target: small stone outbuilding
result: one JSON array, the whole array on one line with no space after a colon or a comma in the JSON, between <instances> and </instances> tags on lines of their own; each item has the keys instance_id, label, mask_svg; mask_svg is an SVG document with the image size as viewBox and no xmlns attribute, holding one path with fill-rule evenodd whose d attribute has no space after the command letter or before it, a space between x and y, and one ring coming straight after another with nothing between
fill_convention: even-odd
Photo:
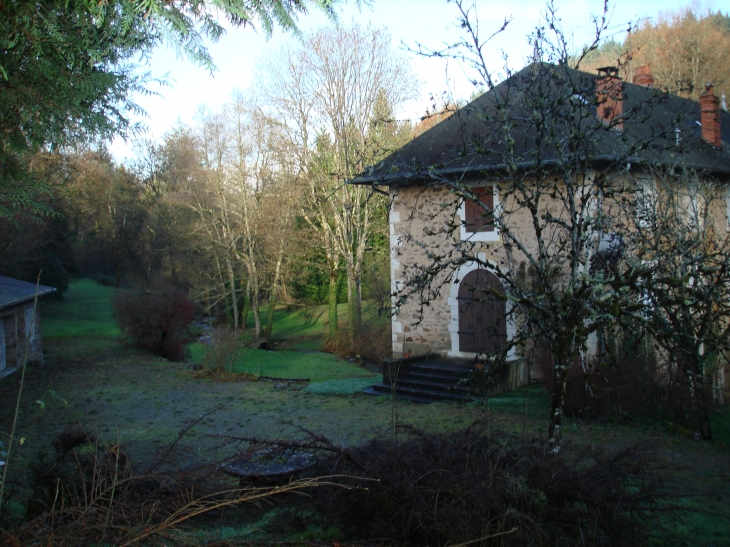
<instances>
[{"instance_id":1,"label":"small stone outbuilding","mask_svg":"<svg viewBox=\"0 0 730 547\"><path fill-rule=\"evenodd\" d=\"M40 316L38 310L34 313L34 302L37 291L38 298L47 296L55 292L54 288L18 280L0 276L0 378L5 376L22 367L27 352L27 362L37 361L43 362L42 340L40 324Z\"/></svg>"}]
</instances>

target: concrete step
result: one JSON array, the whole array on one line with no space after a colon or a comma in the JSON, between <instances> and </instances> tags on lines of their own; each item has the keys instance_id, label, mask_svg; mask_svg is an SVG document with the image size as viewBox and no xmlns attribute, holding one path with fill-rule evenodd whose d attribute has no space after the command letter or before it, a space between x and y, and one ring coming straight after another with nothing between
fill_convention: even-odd
<instances>
[{"instance_id":1,"label":"concrete step","mask_svg":"<svg viewBox=\"0 0 730 547\"><path fill-rule=\"evenodd\" d=\"M447 391L443 391L398 385L395 389L395 393L398 398L402 398L419 402L429 402L446 400L457 401L471 401L476 400L472 396L462 393L456 393ZM381 383L372 386L371 390L380 395L392 395L393 391L392 386ZM365 390L366 394L370 391Z\"/></svg>"},{"instance_id":2,"label":"concrete step","mask_svg":"<svg viewBox=\"0 0 730 547\"><path fill-rule=\"evenodd\" d=\"M431 373L460 378L467 377L472 369L470 366L462 365L457 366L444 363L437 363L414 363L402 368L401 371L409 371L423 373Z\"/></svg>"},{"instance_id":3,"label":"concrete step","mask_svg":"<svg viewBox=\"0 0 730 547\"><path fill-rule=\"evenodd\" d=\"M409 379L399 379L397 383L397 387L421 389L431 391L443 391L455 393L462 393L469 394L469 387L468 383L462 384L451 382L442 382L435 380L421 379L423 378L413 379L407 378Z\"/></svg>"},{"instance_id":4,"label":"concrete step","mask_svg":"<svg viewBox=\"0 0 730 547\"><path fill-rule=\"evenodd\" d=\"M396 398L424 404L428 404L434 401L426 398L410 396L401 394L400 395L396 394ZM363 390L363 393L370 395L374 395L388 397L392 396L392 394L389 388L387 392L375 390L373 387Z\"/></svg>"},{"instance_id":5,"label":"concrete step","mask_svg":"<svg viewBox=\"0 0 730 547\"><path fill-rule=\"evenodd\" d=\"M412 381L434 382L443 384L454 385L463 384L462 380L467 380L469 375L459 376L442 374L435 370L433 372L425 371L402 371L398 374L397 381L400 382L405 380Z\"/></svg>"}]
</instances>

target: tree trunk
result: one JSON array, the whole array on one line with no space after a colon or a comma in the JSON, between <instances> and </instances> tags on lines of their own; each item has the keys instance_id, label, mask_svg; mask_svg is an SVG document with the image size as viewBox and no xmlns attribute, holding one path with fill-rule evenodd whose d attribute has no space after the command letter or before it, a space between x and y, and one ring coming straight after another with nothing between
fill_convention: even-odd
<instances>
[{"instance_id":1,"label":"tree trunk","mask_svg":"<svg viewBox=\"0 0 730 547\"><path fill-rule=\"evenodd\" d=\"M350 263L347 267L348 307L350 328L353 342L357 334L361 331L362 323L362 312L360 286L360 277L355 270L354 265Z\"/></svg>"},{"instance_id":2,"label":"tree trunk","mask_svg":"<svg viewBox=\"0 0 730 547\"><path fill-rule=\"evenodd\" d=\"M718 404L722 406L725 404L724 394L725 384L725 371L724 364L719 366L719 367L717 372L713 375L712 389L713 391L713 400Z\"/></svg>"},{"instance_id":3,"label":"tree trunk","mask_svg":"<svg viewBox=\"0 0 730 547\"><path fill-rule=\"evenodd\" d=\"M709 412L705 390L705 381L704 374L700 373L687 372L690 378L690 382L692 389L692 394L698 409L698 417L701 437L705 440L711 440L712 436Z\"/></svg>"},{"instance_id":4,"label":"tree trunk","mask_svg":"<svg viewBox=\"0 0 730 547\"><path fill-rule=\"evenodd\" d=\"M231 311L233 319L233 326L234 330L238 330L239 321L237 292L237 287L233 267L230 260L226 260L226 264L229 281Z\"/></svg>"},{"instance_id":5,"label":"tree trunk","mask_svg":"<svg viewBox=\"0 0 730 547\"><path fill-rule=\"evenodd\" d=\"M328 302L328 313L329 333L329 337L332 338L336 335L338 327L338 307L337 309L338 292L337 287L338 273L337 269L330 267L330 276Z\"/></svg>"},{"instance_id":6,"label":"tree trunk","mask_svg":"<svg viewBox=\"0 0 730 547\"><path fill-rule=\"evenodd\" d=\"M241 330L245 330L247 326L247 318L249 313L250 293L250 285L247 280L245 290L243 295L243 299L241 317L240 324Z\"/></svg>"},{"instance_id":7,"label":"tree trunk","mask_svg":"<svg viewBox=\"0 0 730 547\"><path fill-rule=\"evenodd\" d=\"M361 332L362 324L362 309L359 285L356 279L351 280L348 275L348 303L350 326L354 341L357 334Z\"/></svg>"},{"instance_id":8,"label":"tree trunk","mask_svg":"<svg viewBox=\"0 0 730 547\"><path fill-rule=\"evenodd\" d=\"M562 421L564 404L568 373L568 360L561 358L555 358L554 366L553 385L551 400L551 406L548 433L548 452L556 454L560 452L562 431Z\"/></svg>"},{"instance_id":9,"label":"tree trunk","mask_svg":"<svg viewBox=\"0 0 730 547\"><path fill-rule=\"evenodd\" d=\"M249 265L249 274L251 294L251 308L254 317L255 331L254 335L257 339L261 337L262 326L261 324L259 300L259 292L258 273L254 265Z\"/></svg>"},{"instance_id":10,"label":"tree trunk","mask_svg":"<svg viewBox=\"0 0 730 547\"><path fill-rule=\"evenodd\" d=\"M278 294L278 287L281 275L281 269L283 261L284 250L283 239L279 249L275 271L275 273L270 292L269 305L269 312L267 318L267 322L266 333L268 337L272 337L274 315Z\"/></svg>"}]
</instances>

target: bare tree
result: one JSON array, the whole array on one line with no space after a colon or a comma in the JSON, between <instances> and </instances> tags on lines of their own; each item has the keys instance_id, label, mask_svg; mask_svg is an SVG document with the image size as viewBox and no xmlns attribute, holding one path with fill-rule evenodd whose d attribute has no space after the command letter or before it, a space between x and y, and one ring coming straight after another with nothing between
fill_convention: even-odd
<instances>
[{"instance_id":1,"label":"bare tree","mask_svg":"<svg viewBox=\"0 0 730 547\"><path fill-rule=\"evenodd\" d=\"M323 29L306 38L302 45L286 50L266 68L267 79L263 86L263 94L298 153L300 179L308 189L304 193L307 200L303 213L312 228L320 234L330 271L330 332L336 328L336 301L333 296L340 260L344 262L347 277L351 328L356 330L361 322L361 286L364 257L373 224L373 197L367 189L344 185L345 181L373 160L373 147L367 144L372 129L378 100L396 109L413 94L414 80L405 61L392 52L389 35L380 30L355 26L350 28ZM390 143L393 148L401 143Z\"/></svg>"},{"instance_id":2,"label":"bare tree","mask_svg":"<svg viewBox=\"0 0 730 547\"><path fill-rule=\"evenodd\" d=\"M709 408L707 397L712 376L724 362L724 351L730 342L730 237L727 232L726 202L727 190L717 182L690 169L678 167L652 170L652 185L639 194L641 198L627 203L629 211L626 217L637 219L635 227L623 236L627 271L640 273L636 301L640 309L629 316L649 333L668 361L686 381L697 409L700 433L704 439L712 439Z\"/></svg>"}]
</instances>

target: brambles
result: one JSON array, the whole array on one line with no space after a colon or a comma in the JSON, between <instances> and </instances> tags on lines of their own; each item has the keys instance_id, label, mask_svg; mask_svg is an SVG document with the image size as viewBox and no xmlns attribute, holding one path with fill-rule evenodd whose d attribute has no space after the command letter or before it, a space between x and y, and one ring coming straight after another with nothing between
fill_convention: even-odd
<instances>
[{"instance_id":1,"label":"brambles","mask_svg":"<svg viewBox=\"0 0 730 547\"><path fill-rule=\"evenodd\" d=\"M113 298L114 315L123 334L133 340L137 346L150 350L172 360L181 360L185 354L185 345L188 341L187 330L194 317L195 305L182 290L167 287L155 292L133 291L120 291Z\"/></svg>"},{"instance_id":2,"label":"brambles","mask_svg":"<svg viewBox=\"0 0 730 547\"><path fill-rule=\"evenodd\" d=\"M433 545L462 544L479 541L479 545L641 545L657 530L656 516L668 509L672 488L663 478L649 452L636 446L613 452L584 448L566 450L558 454L549 454L544 442L488 433L484 427L475 425L457 433L431 434L410 428L401 428L400 438L406 437L405 441L395 442L390 438L376 439L358 448L342 451L317 471L377 479L373 482L353 480L355 488L344 490L324 488L312 492L323 515L347 533L362 537L386 537L398 541Z\"/></svg>"}]
</instances>

